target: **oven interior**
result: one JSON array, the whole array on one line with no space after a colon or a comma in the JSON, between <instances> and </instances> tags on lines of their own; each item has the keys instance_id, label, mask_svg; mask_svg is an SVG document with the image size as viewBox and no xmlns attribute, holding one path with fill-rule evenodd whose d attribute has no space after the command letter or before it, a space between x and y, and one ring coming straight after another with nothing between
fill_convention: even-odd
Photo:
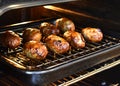
<instances>
[{"instance_id":1,"label":"oven interior","mask_svg":"<svg viewBox=\"0 0 120 86\"><path fill-rule=\"evenodd\" d=\"M26 83L30 85L44 85L57 86L57 85L62 86L72 85L79 86L79 85L86 86L105 86L106 84L111 86L113 83L113 86L114 86L114 84L118 86L120 81L116 79L117 75L115 75L115 79L104 78L109 76L115 70L119 69L119 66L115 67L113 66L119 65L120 61L119 59L120 53L119 48L120 50L120 32L119 27L120 25L118 17L117 19L119 12L116 16L116 14L114 14L118 12L118 6L117 2L113 2L117 5L111 9L110 10L112 1L106 2L102 1L98 1L96 6L94 3L94 0L90 1L86 0L82 0L80 1L76 1L60 3L52 4L44 6L31 7L27 8L22 8L9 11L1 15L1 22L0 33L7 30L12 30L19 34L21 36L23 30L28 27L35 27L37 28L39 24L46 21L49 22L54 23L54 21L58 18L62 17L66 17L70 19L74 22L76 26L76 30L80 32L81 28L88 27L100 27L104 34L104 39L99 43L89 43L89 41L84 49L74 50L73 48L71 51L67 53L62 55L57 55L59 54L54 55L54 53L50 52L46 60L42 61L32 61L22 56L22 46L21 46L16 50L15 51L7 49L0 47L1 58L1 63L5 63L2 65L6 65L6 68L2 68L6 74L6 70L11 70L10 74L15 77L13 80L17 77L22 75L24 76L18 78L22 81L19 81L16 80L16 84L18 82L24 81L23 78L27 79L26 80ZM101 80L97 80L96 83L92 82L91 83L91 78L96 81L96 77ZM100 10L97 6L101 6L100 5L104 6ZM5 78L3 77L1 81L1 82L5 82ZM109 11L112 14L108 15ZM10 79L11 81L11 76L8 76ZM5 19L6 16L9 19ZM16 14L14 17L12 15ZM57 57L58 58L53 58L53 57ZM13 81L7 82L10 83ZM117 17L113 17L113 15L115 16ZM50 77L54 77L54 79L52 78ZM13 21L10 20L12 19ZM114 73L117 74L119 73Z\"/></svg>"}]
</instances>

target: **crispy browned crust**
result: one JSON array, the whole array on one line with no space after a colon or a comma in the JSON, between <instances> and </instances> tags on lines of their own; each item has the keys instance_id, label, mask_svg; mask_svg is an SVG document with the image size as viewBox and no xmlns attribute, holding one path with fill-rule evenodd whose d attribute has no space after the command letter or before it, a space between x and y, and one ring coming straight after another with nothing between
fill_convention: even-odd
<instances>
[{"instance_id":1,"label":"crispy browned crust","mask_svg":"<svg viewBox=\"0 0 120 86\"><path fill-rule=\"evenodd\" d=\"M76 30L75 29L75 25L74 24L70 19L66 18L60 18L56 20L56 27L62 31L62 33L63 33L69 30L72 31Z\"/></svg>"},{"instance_id":2,"label":"crispy browned crust","mask_svg":"<svg viewBox=\"0 0 120 86\"><path fill-rule=\"evenodd\" d=\"M70 47L68 42L64 39L58 36L54 35L51 35L47 37L45 41L50 50L54 52L59 54L66 53L69 49Z\"/></svg>"},{"instance_id":3,"label":"crispy browned crust","mask_svg":"<svg viewBox=\"0 0 120 86\"><path fill-rule=\"evenodd\" d=\"M2 34L0 38L1 42L1 44L4 48L5 47L12 49L17 48L21 43L21 39L18 34L17 34L14 32L10 30L6 31Z\"/></svg>"},{"instance_id":4,"label":"crispy browned crust","mask_svg":"<svg viewBox=\"0 0 120 86\"><path fill-rule=\"evenodd\" d=\"M82 35L81 34L81 33L74 31L66 31L63 35L64 38L70 43L72 47L77 49L80 48L84 48L85 46L85 41Z\"/></svg>"},{"instance_id":5,"label":"crispy browned crust","mask_svg":"<svg viewBox=\"0 0 120 86\"><path fill-rule=\"evenodd\" d=\"M30 42L26 42L23 47L23 50L26 56L32 59L37 59L41 60L45 59L48 53L48 51L46 47L43 43L35 41L28 41Z\"/></svg>"},{"instance_id":6,"label":"crispy browned crust","mask_svg":"<svg viewBox=\"0 0 120 86\"><path fill-rule=\"evenodd\" d=\"M31 40L40 42L40 41L42 37L42 35L39 29L33 28L26 28L23 32L22 38L23 36L23 42L26 42L31 41Z\"/></svg>"},{"instance_id":7,"label":"crispy browned crust","mask_svg":"<svg viewBox=\"0 0 120 86\"><path fill-rule=\"evenodd\" d=\"M87 41L94 42L100 42L103 38L103 34L99 28L95 28L87 27L88 28L83 28L82 31L82 33L84 37Z\"/></svg>"},{"instance_id":8,"label":"crispy browned crust","mask_svg":"<svg viewBox=\"0 0 120 86\"><path fill-rule=\"evenodd\" d=\"M56 28L56 26L52 24L47 22L42 22L44 23L41 23L40 27L39 25L40 30L45 37L46 37L52 34L58 35L60 32L60 30Z\"/></svg>"}]
</instances>

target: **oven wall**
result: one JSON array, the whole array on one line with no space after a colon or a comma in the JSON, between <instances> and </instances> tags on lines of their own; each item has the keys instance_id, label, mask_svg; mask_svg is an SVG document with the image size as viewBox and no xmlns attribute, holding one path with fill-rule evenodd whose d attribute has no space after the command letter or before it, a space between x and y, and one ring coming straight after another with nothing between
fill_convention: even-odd
<instances>
[{"instance_id":1,"label":"oven wall","mask_svg":"<svg viewBox=\"0 0 120 86\"><path fill-rule=\"evenodd\" d=\"M120 6L120 0L96 0L98 1L94 0L77 0L79 1L71 2L67 3L57 4L54 6L58 6L60 7L69 9L84 13L88 14L89 15L101 18L103 18L116 21L119 22L120 22L120 18L119 14L120 16L120 10L119 12Z\"/></svg>"},{"instance_id":2,"label":"oven wall","mask_svg":"<svg viewBox=\"0 0 120 86\"><path fill-rule=\"evenodd\" d=\"M104 19L110 20L111 22L111 20L117 24L119 28L120 20L120 10L119 12L120 6L120 1L118 0L96 0L98 1L94 0L78 0L78 1L63 3L58 4L54 4L54 6L55 6L71 10L87 14L88 15L101 18ZM4 14L0 17L0 26L16 23L26 21L33 20L37 20L41 18L44 18L53 16L57 16L60 14L57 14L54 12L46 9L41 6L36 7L28 8L13 10L8 12ZM68 14L66 17L68 16L69 18Z\"/></svg>"},{"instance_id":3,"label":"oven wall","mask_svg":"<svg viewBox=\"0 0 120 86\"><path fill-rule=\"evenodd\" d=\"M115 30L116 28L116 31L120 32L120 28L119 30L120 24L120 10L119 12L120 6L120 1L118 0L96 0L98 1L94 0L77 0L79 1L69 2L70 3L55 4L54 6L69 10L72 11L74 11L81 14L79 15L76 14L76 15L73 14L72 16L72 13L65 13L63 10L63 12L61 11L60 13L65 16L68 17L73 20L76 24L80 26L81 24L81 27L87 27L85 26L92 27L98 27L109 30ZM85 13L85 16L82 16L81 13L84 15ZM89 16L91 17L86 17L86 15Z\"/></svg>"}]
</instances>

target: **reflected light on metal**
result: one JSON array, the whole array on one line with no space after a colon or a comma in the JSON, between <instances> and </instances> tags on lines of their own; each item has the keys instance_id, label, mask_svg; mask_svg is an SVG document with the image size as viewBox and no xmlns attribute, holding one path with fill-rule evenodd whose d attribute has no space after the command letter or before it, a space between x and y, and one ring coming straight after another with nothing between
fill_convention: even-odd
<instances>
[{"instance_id":1,"label":"reflected light on metal","mask_svg":"<svg viewBox=\"0 0 120 86\"><path fill-rule=\"evenodd\" d=\"M19 4L20 5L17 4L15 5L10 5L7 7L12 8L16 8L22 6Z\"/></svg>"}]
</instances>

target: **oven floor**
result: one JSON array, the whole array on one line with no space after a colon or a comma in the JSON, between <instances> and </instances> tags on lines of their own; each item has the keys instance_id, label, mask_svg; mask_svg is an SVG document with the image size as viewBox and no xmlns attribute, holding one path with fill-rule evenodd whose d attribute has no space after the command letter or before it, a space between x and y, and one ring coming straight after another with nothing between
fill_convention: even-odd
<instances>
[{"instance_id":1,"label":"oven floor","mask_svg":"<svg viewBox=\"0 0 120 86\"><path fill-rule=\"evenodd\" d=\"M88 78L84 80L78 82L70 86L119 86L120 80L120 65L117 66L113 68L102 72ZM11 71L8 67L8 69L4 66L0 65L0 86L27 86L27 83L21 81L16 78L18 77L14 77L10 74L8 73ZM50 83L50 86L54 86L56 85L51 85ZM6 71L3 71L4 70Z\"/></svg>"}]
</instances>

